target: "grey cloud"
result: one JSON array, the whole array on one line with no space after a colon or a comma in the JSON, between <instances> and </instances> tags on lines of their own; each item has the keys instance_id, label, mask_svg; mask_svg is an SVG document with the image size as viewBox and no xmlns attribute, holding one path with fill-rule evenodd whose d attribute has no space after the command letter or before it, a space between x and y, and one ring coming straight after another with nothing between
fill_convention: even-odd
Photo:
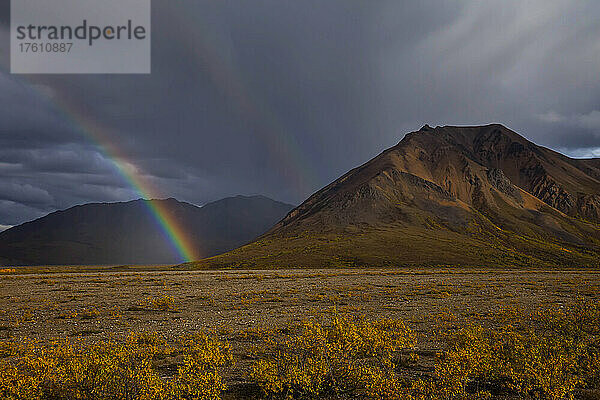
<instances>
[{"instance_id":1,"label":"grey cloud","mask_svg":"<svg viewBox=\"0 0 600 400\"><path fill-rule=\"evenodd\" d=\"M0 232L4 231L11 228L13 226L9 225L0 225Z\"/></svg>"},{"instance_id":2,"label":"grey cloud","mask_svg":"<svg viewBox=\"0 0 600 400\"><path fill-rule=\"evenodd\" d=\"M0 0L0 25L9 26L10 24L10 0Z\"/></svg>"},{"instance_id":3,"label":"grey cloud","mask_svg":"<svg viewBox=\"0 0 600 400\"><path fill-rule=\"evenodd\" d=\"M11 76L0 72L0 180L45 191L51 196L43 207L49 210L89 201L127 200L138 196L114 167L109 157L94 145L99 142L118 153L121 161L130 163L148 184L158 188L157 195L171 196L197 204L234 194L261 194L296 203L341 174L399 141L403 134L424 125L503 123L539 144L579 156L594 155L600 146L598 105L600 101L600 50L598 46L600 3L559 0L434 1L402 2L388 0L369 2L354 0L263 0L220 2L205 0L153 0L153 75ZM38 214L26 204L0 202L0 224L12 225ZM7 0L0 0L0 49L8 48L6 42ZM7 52L0 52L0 65L8 66Z\"/></svg>"},{"instance_id":4,"label":"grey cloud","mask_svg":"<svg viewBox=\"0 0 600 400\"><path fill-rule=\"evenodd\" d=\"M600 111L596 110L593 110L584 114L562 115L553 111L550 111L537 115L540 121L550 124L559 124L565 126L570 126L583 129L588 130L593 134L600 135Z\"/></svg>"},{"instance_id":5,"label":"grey cloud","mask_svg":"<svg viewBox=\"0 0 600 400\"><path fill-rule=\"evenodd\" d=\"M48 148L20 149L10 149L0 150L0 159L7 163L19 164L24 172L54 172L100 173L112 173L113 169L111 161L104 157L96 150L74 145L67 145Z\"/></svg>"},{"instance_id":6,"label":"grey cloud","mask_svg":"<svg viewBox=\"0 0 600 400\"><path fill-rule=\"evenodd\" d=\"M49 145L54 146L58 144L82 140L64 118L59 115L56 110L42 94L36 92L33 86L20 81L13 76L0 72L0 111L0 143L3 148L43 148Z\"/></svg>"},{"instance_id":7,"label":"grey cloud","mask_svg":"<svg viewBox=\"0 0 600 400\"><path fill-rule=\"evenodd\" d=\"M593 36L589 31L600 11L600 4L588 2L576 3L564 1L537 1L521 2L508 0L500 2L464 2L459 16L419 40L412 49L401 52L392 51L382 57L383 83L386 97L395 98L406 112L397 114L392 123L399 123L401 119L417 117L430 120L435 124L470 124L484 122L502 122L542 142L551 143L555 140L539 129L533 115L554 107L561 112L577 103L580 110L593 104L593 98L587 95L593 91L598 92L598 76L590 73L599 65L578 64L578 60L588 57L596 51L590 40Z\"/></svg>"},{"instance_id":8,"label":"grey cloud","mask_svg":"<svg viewBox=\"0 0 600 400\"><path fill-rule=\"evenodd\" d=\"M8 225L15 225L38 218L54 210L51 208L41 209L23 204L19 202L15 202L3 200L0 200L0 220L5 221L3 224Z\"/></svg>"},{"instance_id":9,"label":"grey cloud","mask_svg":"<svg viewBox=\"0 0 600 400\"><path fill-rule=\"evenodd\" d=\"M585 114L578 114L567 116L565 116L552 112L540 115L540 118L545 122L556 123L560 123L574 125L591 131L595 131L599 133L598 130L600 130L600 111L594 110L590 112Z\"/></svg>"},{"instance_id":10,"label":"grey cloud","mask_svg":"<svg viewBox=\"0 0 600 400\"><path fill-rule=\"evenodd\" d=\"M34 187L32 185L13 182L2 181L0 184L0 200L3 200L22 203L31 205L34 204L40 205L47 204L53 201L52 196L46 191L42 189Z\"/></svg>"},{"instance_id":11,"label":"grey cloud","mask_svg":"<svg viewBox=\"0 0 600 400\"><path fill-rule=\"evenodd\" d=\"M550 111L536 115L540 123L540 127L544 129L550 141L550 144L558 147L566 153L570 155L587 156L592 156L600 146L600 111L594 110L584 114L563 115L553 111Z\"/></svg>"}]
</instances>

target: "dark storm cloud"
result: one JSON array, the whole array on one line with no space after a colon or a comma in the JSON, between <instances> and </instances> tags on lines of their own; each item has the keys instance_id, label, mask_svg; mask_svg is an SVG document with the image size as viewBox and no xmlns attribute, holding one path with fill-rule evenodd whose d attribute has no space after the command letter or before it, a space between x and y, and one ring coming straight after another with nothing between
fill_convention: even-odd
<instances>
[{"instance_id":1,"label":"dark storm cloud","mask_svg":"<svg viewBox=\"0 0 600 400\"><path fill-rule=\"evenodd\" d=\"M74 141L82 141L81 137L76 134L66 120L49 106L49 94L51 90L49 87L21 82L15 77L0 71L0 144L2 149L20 149L41 148Z\"/></svg>"},{"instance_id":2,"label":"dark storm cloud","mask_svg":"<svg viewBox=\"0 0 600 400\"><path fill-rule=\"evenodd\" d=\"M10 0L1 0L0 3L0 25L8 26L10 23Z\"/></svg>"},{"instance_id":3,"label":"dark storm cloud","mask_svg":"<svg viewBox=\"0 0 600 400\"><path fill-rule=\"evenodd\" d=\"M1 200L16 202L27 204L36 205L36 204L43 205L52 202L52 196L47 191L30 185L7 181L1 181L0 186Z\"/></svg>"},{"instance_id":4,"label":"dark storm cloud","mask_svg":"<svg viewBox=\"0 0 600 400\"><path fill-rule=\"evenodd\" d=\"M9 226L14 225L40 217L52 211L52 208L42 209L29 206L22 203L3 200L0 200L0 220L6 221L4 226Z\"/></svg>"},{"instance_id":5,"label":"dark storm cloud","mask_svg":"<svg viewBox=\"0 0 600 400\"><path fill-rule=\"evenodd\" d=\"M0 205L0 225L12 225L51 210L85 202L126 200L139 196L119 174L109 157L95 146L95 140L117 146L120 156L162 194L197 204L234 194L263 194L296 203L341 174L400 140L404 133L424 125L503 123L536 142L578 156L596 155L600 146L600 45L600 3L559 0L515 1L383 1L322 0L182 1L153 0L152 75L11 76L0 72ZM8 68L8 1L0 0L0 66ZM89 131L91 126L102 134L101 139Z\"/></svg>"},{"instance_id":6,"label":"dark storm cloud","mask_svg":"<svg viewBox=\"0 0 600 400\"><path fill-rule=\"evenodd\" d=\"M62 172L67 173L72 172L93 174L104 173L112 173L113 170L107 160L96 151L78 146L74 145L65 145L46 148L28 149L20 149L8 148L0 150L0 159L9 164L20 164L26 173L45 172Z\"/></svg>"}]
</instances>

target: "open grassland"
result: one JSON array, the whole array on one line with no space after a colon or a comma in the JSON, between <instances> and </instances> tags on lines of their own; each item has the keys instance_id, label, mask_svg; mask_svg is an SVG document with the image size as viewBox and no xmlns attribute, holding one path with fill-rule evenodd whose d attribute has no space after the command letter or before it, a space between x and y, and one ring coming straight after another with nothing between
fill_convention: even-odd
<instances>
[{"instance_id":1,"label":"open grassland","mask_svg":"<svg viewBox=\"0 0 600 400\"><path fill-rule=\"evenodd\" d=\"M235 398L388 398L392 399L479 398L600 398L600 271L490 271L447 268L431 270L349 269L262 271L190 271L23 274L10 270L0 274L0 398L118 399Z\"/></svg>"},{"instance_id":2,"label":"open grassland","mask_svg":"<svg viewBox=\"0 0 600 400\"><path fill-rule=\"evenodd\" d=\"M414 216L426 227L406 226L400 223L385 224L377 227L347 227L344 232L316 233L300 232L296 234L283 235L277 234L267 235L249 244L223 254L186 264L186 267L198 269L250 269L327 268L400 267L409 268L422 267L436 268L442 264L465 267L485 266L489 268L500 269L527 268L536 269L591 268L599 268L598 242L590 232L588 239L593 242L593 246L585 246L563 243L555 239L509 230L504 230L488 221L486 225L491 232L484 233L484 226L477 223L470 224L466 234L446 229L434 219Z\"/></svg>"}]
</instances>

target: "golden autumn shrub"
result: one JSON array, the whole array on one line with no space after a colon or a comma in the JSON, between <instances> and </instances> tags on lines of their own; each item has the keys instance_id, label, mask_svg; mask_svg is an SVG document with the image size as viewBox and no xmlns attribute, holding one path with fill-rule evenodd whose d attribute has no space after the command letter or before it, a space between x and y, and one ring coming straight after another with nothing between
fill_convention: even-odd
<instances>
[{"instance_id":1,"label":"golden autumn shrub","mask_svg":"<svg viewBox=\"0 0 600 400\"><path fill-rule=\"evenodd\" d=\"M165 296L153 297L148 297L139 303L138 306L144 308L148 308L163 311L178 312L178 307L175 300L172 296L164 295Z\"/></svg>"},{"instance_id":2,"label":"golden autumn shrub","mask_svg":"<svg viewBox=\"0 0 600 400\"><path fill-rule=\"evenodd\" d=\"M402 321L392 320L369 321L362 319L335 316L330 327L326 327L320 323L308 321L304 323L300 335L286 337L281 343L267 343L268 347L273 346L277 352L254 364L251 376L260 386L265 394L286 397L302 396L309 397L348 394L354 394L370 398L392 398L398 390L399 381L395 371L396 362L395 358L400 350L414 347L415 341L413 333Z\"/></svg>"},{"instance_id":3,"label":"golden autumn shrub","mask_svg":"<svg viewBox=\"0 0 600 400\"><path fill-rule=\"evenodd\" d=\"M242 337L256 349L251 356L257 358L249 370L244 371L267 398L339 398L433 400L487 399L492 397L555 400L573 398L577 390L600 389L600 308L596 301L576 302L572 307L543 310L527 313L513 309L475 323L454 318L440 322L441 331L432 339L444 345L436 357L429 358L425 368L413 369L419 358L415 352L416 336L402 321L385 319L375 320L333 314L330 320L309 320L299 327L283 327L278 330L249 329ZM156 333L133 333L122 340L101 340L89 345L82 340L59 340L43 343L34 340L0 341L0 399L124 400L217 400L226 389L224 377L234 360L228 343L203 334L192 334L170 343Z\"/></svg>"},{"instance_id":4,"label":"golden autumn shrub","mask_svg":"<svg viewBox=\"0 0 600 400\"><path fill-rule=\"evenodd\" d=\"M523 398L534 398L555 400L572 398L576 389L584 387L596 388L600 386L599 376L600 372L600 309L596 303L586 302L565 311L545 310L517 317L496 329L469 324L449 336L449 349L439 355L433 376L432 391L442 398L465 399L481 396L489 396L491 392L508 392Z\"/></svg>"},{"instance_id":5,"label":"golden autumn shrub","mask_svg":"<svg viewBox=\"0 0 600 400\"><path fill-rule=\"evenodd\" d=\"M129 335L125 341L101 341L89 346L64 340L43 344L31 341L21 344L5 342L0 345L0 398L9 400L26 399L80 399L109 400L218 399L225 386L222 381L222 370L232 362L228 345L201 335L192 336L175 347L168 346L165 340L154 333L138 333ZM183 361L174 377L162 377L154 364L155 359L178 354L183 356Z\"/></svg>"},{"instance_id":6,"label":"golden autumn shrub","mask_svg":"<svg viewBox=\"0 0 600 400\"><path fill-rule=\"evenodd\" d=\"M580 370L578 363L583 355L584 347L567 338L542 336L532 331L519 332L510 328L497 331L484 329L478 326L468 326L459 332L451 349L440 355L434 374L435 388L439 393L452 398L470 398L469 393L482 394L491 390L508 390L527 397L550 399L560 399L569 398L577 386L582 384L584 380L576 373Z\"/></svg>"},{"instance_id":7,"label":"golden autumn shrub","mask_svg":"<svg viewBox=\"0 0 600 400\"><path fill-rule=\"evenodd\" d=\"M178 368L177 376L173 379L170 394L172 398L181 399L219 399L222 391L226 389L222 376L222 370L234 363L228 344L222 343L202 334L196 334L181 340L181 346L183 350L183 363Z\"/></svg>"},{"instance_id":8,"label":"golden autumn shrub","mask_svg":"<svg viewBox=\"0 0 600 400\"><path fill-rule=\"evenodd\" d=\"M326 398L340 396L364 398L421 400L452 399L487 399L496 395L549 400L572 399L577 388L600 388L600 308L594 302L587 302L562 311L545 310L532 313L514 312L510 318L505 312L500 324L495 327L479 325L471 322L456 326L442 325L445 330L442 338L447 344L447 348L438 354L433 371L424 377L410 380L402 379L399 373L403 366L398 361L398 351L415 346L414 337L409 329L400 321L381 321L369 322L362 319L335 317L331 326L306 321L300 334L290 336L281 342L272 341L265 346L277 349L254 363L251 377L269 398Z\"/></svg>"}]
</instances>

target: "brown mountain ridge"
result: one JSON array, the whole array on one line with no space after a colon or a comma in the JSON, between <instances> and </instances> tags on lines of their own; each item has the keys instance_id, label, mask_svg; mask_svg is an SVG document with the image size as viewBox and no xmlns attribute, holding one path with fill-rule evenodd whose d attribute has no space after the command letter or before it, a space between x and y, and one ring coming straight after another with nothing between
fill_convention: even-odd
<instances>
[{"instance_id":1,"label":"brown mountain ridge","mask_svg":"<svg viewBox=\"0 0 600 400\"><path fill-rule=\"evenodd\" d=\"M550 267L599 266L600 243L600 159L572 159L549 149L538 146L502 125L466 127L447 126L432 128L426 125L418 131L407 134L399 143L363 165L352 170L316 193L295 209L257 241L234 251L196 263L200 267L258 267L392 266L409 265L465 265L487 267Z\"/></svg>"}]
</instances>

